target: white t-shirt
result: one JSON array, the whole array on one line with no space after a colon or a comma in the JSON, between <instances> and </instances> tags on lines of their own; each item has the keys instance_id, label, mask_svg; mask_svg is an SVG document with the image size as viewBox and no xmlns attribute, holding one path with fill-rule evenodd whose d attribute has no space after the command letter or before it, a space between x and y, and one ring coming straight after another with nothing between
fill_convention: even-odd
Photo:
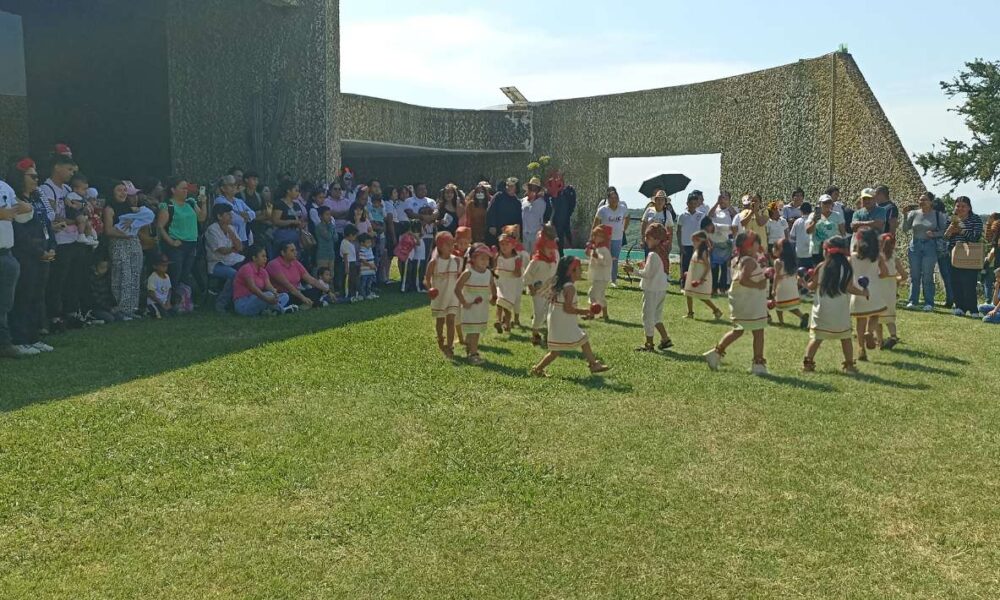
<instances>
[{"instance_id":1,"label":"white t-shirt","mask_svg":"<svg viewBox=\"0 0 1000 600\"><path fill-rule=\"evenodd\" d=\"M411 210L415 217L421 209L428 207L432 209L436 209L436 202L429 198L411 197L405 201L404 210Z\"/></svg>"},{"instance_id":2,"label":"white t-shirt","mask_svg":"<svg viewBox=\"0 0 1000 600\"><path fill-rule=\"evenodd\" d=\"M245 259L242 255L236 252L231 252L227 254L216 253L216 249L223 248L232 247L232 242L223 230L220 224L217 222L209 226L205 232L206 258L209 273L211 274L216 264L221 263L227 266L234 267L238 264L242 263Z\"/></svg>"},{"instance_id":3,"label":"white t-shirt","mask_svg":"<svg viewBox=\"0 0 1000 600\"><path fill-rule=\"evenodd\" d=\"M728 210L724 210L720 208L710 215L716 230L710 236L711 241L715 244L724 244L728 242L730 237L733 218Z\"/></svg>"},{"instance_id":4,"label":"white t-shirt","mask_svg":"<svg viewBox=\"0 0 1000 600\"><path fill-rule=\"evenodd\" d=\"M684 212L678 215L678 219L680 227L680 243L682 246L689 247L693 245L691 237L694 233L700 230L700 226L704 215L696 210L694 213Z\"/></svg>"},{"instance_id":5,"label":"white t-shirt","mask_svg":"<svg viewBox=\"0 0 1000 600\"><path fill-rule=\"evenodd\" d=\"M409 222L409 217L405 212L406 204L406 200L398 200L391 203L394 220L395 224L404 224ZM397 229L397 235L403 233Z\"/></svg>"},{"instance_id":6,"label":"white t-shirt","mask_svg":"<svg viewBox=\"0 0 1000 600\"><path fill-rule=\"evenodd\" d=\"M766 225L767 237L769 246L784 238L785 237L785 233L788 229L788 222L780 218L776 220L769 219Z\"/></svg>"},{"instance_id":7,"label":"white t-shirt","mask_svg":"<svg viewBox=\"0 0 1000 600\"><path fill-rule=\"evenodd\" d=\"M672 227L674 223L671 213L665 208L661 211L656 210L655 206L651 206L646 208L643 214L642 221L646 223L659 223L667 227Z\"/></svg>"},{"instance_id":8,"label":"white t-shirt","mask_svg":"<svg viewBox=\"0 0 1000 600\"><path fill-rule=\"evenodd\" d=\"M608 225L612 227L611 242L618 242L622 240L624 235L624 223L625 219L628 214L628 209L625 202L619 201L617 209L613 210L606 204L599 208L596 215L602 225Z\"/></svg>"},{"instance_id":9,"label":"white t-shirt","mask_svg":"<svg viewBox=\"0 0 1000 600\"><path fill-rule=\"evenodd\" d=\"M522 215L523 231L526 233L536 233L541 230L544 224L544 215L546 208L546 203L543 196L538 196L533 202L529 202L526 197L522 199Z\"/></svg>"},{"instance_id":10,"label":"white t-shirt","mask_svg":"<svg viewBox=\"0 0 1000 600\"><path fill-rule=\"evenodd\" d=\"M154 296L161 304L165 304L169 299L171 288L171 282L169 276L161 277L154 271L147 280L147 290L152 291ZM154 306L157 303L147 296L147 305Z\"/></svg>"},{"instance_id":11,"label":"white t-shirt","mask_svg":"<svg viewBox=\"0 0 1000 600\"><path fill-rule=\"evenodd\" d=\"M357 262L357 250L353 242L343 238L340 245L340 253L341 257L347 254L347 262Z\"/></svg>"},{"instance_id":12,"label":"white t-shirt","mask_svg":"<svg viewBox=\"0 0 1000 600\"><path fill-rule=\"evenodd\" d=\"M38 189L39 194L46 202L48 216L50 221L60 218L65 218L65 199L72 190L65 184L59 185L48 179ZM79 233L75 224L71 220L62 231L56 231L54 236L58 246L77 242Z\"/></svg>"},{"instance_id":13,"label":"white t-shirt","mask_svg":"<svg viewBox=\"0 0 1000 600\"><path fill-rule=\"evenodd\" d=\"M790 234L790 238L795 245L797 258L806 258L811 257L811 235L806 232L807 217L801 216L796 220L791 229Z\"/></svg>"}]
</instances>

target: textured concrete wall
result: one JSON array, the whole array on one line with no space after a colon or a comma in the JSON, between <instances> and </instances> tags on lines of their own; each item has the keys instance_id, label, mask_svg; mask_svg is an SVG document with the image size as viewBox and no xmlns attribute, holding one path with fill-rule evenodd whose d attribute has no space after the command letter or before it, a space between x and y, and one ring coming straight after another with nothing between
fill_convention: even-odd
<instances>
[{"instance_id":1,"label":"textured concrete wall","mask_svg":"<svg viewBox=\"0 0 1000 600\"><path fill-rule=\"evenodd\" d=\"M581 202L580 223L584 223L602 196L608 180L607 160L612 157L656 156L721 153L722 187L736 194L759 190L766 198L786 198L794 187L803 186L809 199L817 197L832 180L850 197L878 180L892 187L894 198L914 197L924 186L897 136L850 54L835 54L762 71L697 84L607 96L556 101L536 106L534 117L534 154L550 154L565 162L569 180L577 184Z\"/></svg>"},{"instance_id":2,"label":"textured concrete wall","mask_svg":"<svg viewBox=\"0 0 1000 600\"><path fill-rule=\"evenodd\" d=\"M169 53L168 71L173 169L191 178L204 179L217 176L233 164L256 168L271 176L279 170L287 169L305 177L320 178L331 176L339 166L338 108L339 92L339 3L335 0L303 0L293 7L228 0L168 0L166 23Z\"/></svg>"},{"instance_id":3,"label":"textured concrete wall","mask_svg":"<svg viewBox=\"0 0 1000 600\"><path fill-rule=\"evenodd\" d=\"M7 163L9 159L26 152L28 147L27 104L27 98L19 96L0 95L0 162L0 176L3 176L5 171L8 167Z\"/></svg>"},{"instance_id":4,"label":"textured concrete wall","mask_svg":"<svg viewBox=\"0 0 1000 600\"><path fill-rule=\"evenodd\" d=\"M530 113L513 114L505 110L480 111L427 108L383 99L344 93L341 97L340 139L373 141L392 144L454 150L529 151L531 146L531 134Z\"/></svg>"},{"instance_id":5,"label":"textured concrete wall","mask_svg":"<svg viewBox=\"0 0 1000 600\"><path fill-rule=\"evenodd\" d=\"M375 177L379 178L383 185L404 185L425 182L433 194L447 183L454 181L463 189L472 189L477 182L484 178L494 183L513 174L519 176L526 171L526 166L531 160L530 154L523 153L475 155L469 154L457 154L422 156L365 158L344 153L343 163L353 169L362 182Z\"/></svg>"}]
</instances>

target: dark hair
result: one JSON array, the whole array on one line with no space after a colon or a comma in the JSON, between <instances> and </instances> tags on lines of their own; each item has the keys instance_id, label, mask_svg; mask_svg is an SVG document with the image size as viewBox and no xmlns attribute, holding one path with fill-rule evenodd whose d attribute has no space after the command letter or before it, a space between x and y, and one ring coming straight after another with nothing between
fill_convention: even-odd
<instances>
[{"instance_id":1,"label":"dark hair","mask_svg":"<svg viewBox=\"0 0 1000 600\"><path fill-rule=\"evenodd\" d=\"M888 186L887 186L883 184L877 184L874 189L874 190L876 194L881 193L885 193L887 197L888 196L890 191Z\"/></svg>"},{"instance_id":2,"label":"dark hair","mask_svg":"<svg viewBox=\"0 0 1000 600\"><path fill-rule=\"evenodd\" d=\"M835 254L826 254L826 261L823 266L822 278L819 284L820 294L832 298L847 293L848 286L853 277L853 269L847 257L839 252ZM833 236L824 243L841 251L846 251L849 246L846 238L841 236Z\"/></svg>"},{"instance_id":3,"label":"dark hair","mask_svg":"<svg viewBox=\"0 0 1000 600\"><path fill-rule=\"evenodd\" d=\"M971 200L969 197L965 196L960 196L955 199L955 203L957 204L961 202L967 204L970 208L970 213L972 208Z\"/></svg>"},{"instance_id":4,"label":"dark hair","mask_svg":"<svg viewBox=\"0 0 1000 600\"><path fill-rule=\"evenodd\" d=\"M720 196L726 197L726 198L731 200L731 192L727 190L721 190L720 192Z\"/></svg>"},{"instance_id":5,"label":"dark hair","mask_svg":"<svg viewBox=\"0 0 1000 600\"><path fill-rule=\"evenodd\" d=\"M691 202L693 200L697 200L701 197L699 193L695 191L693 191L688 194L687 198L687 202Z\"/></svg>"},{"instance_id":6,"label":"dark hair","mask_svg":"<svg viewBox=\"0 0 1000 600\"><path fill-rule=\"evenodd\" d=\"M358 234L358 230L356 226L352 224L349 224L344 227L344 236L347 237Z\"/></svg>"},{"instance_id":7,"label":"dark hair","mask_svg":"<svg viewBox=\"0 0 1000 600\"><path fill-rule=\"evenodd\" d=\"M703 260L708 255L709 239L708 233L705 231L703 225L703 228L691 235L694 248L694 257L699 260ZM696 243L693 241L697 238L704 241L704 243ZM711 225L711 219L707 219Z\"/></svg>"},{"instance_id":8,"label":"dark hair","mask_svg":"<svg viewBox=\"0 0 1000 600\"><path fill-rule=\"evenodd\" d=\"M794 197L797 195L801 195L804 197L805 193L803 189L801 187L797 187L792 191L791 196Z\"/></svg>"},{"instance_id":9,"label":"dark hair","mask_svg":"<svg viewBox=\"0 0 1000 600\"><path fill-rule=\"evenodd\" d=\"M231 205L227 203L218 203L213 206L212 211L212 215L213 219L218 220L220 216L224 214L233 212L233 209Z\"/></svg>"},{"instance_id":10,"label":"dark hair","mask_svg":"<svg viewBox=\"0 0 1000 600\"><path fill-rule=\"evenodd\" d=\"M752 236L759 241L759 237L758 237L752 232L744 231L739 233L736 237L734 241L734 247L737 255L738 255L749 238Z\"/></svg>"},{"instance_id":11,"label":"dark hair","mask_svg":"<svg viewBox=\"0 0 1000 600\"><path fill-rule=\"evenodd\" d=\"M360 208L362 212L361 221L363 222L368 221L368 214L367 209L365 205L358 202L355 202L351 205L349 213L352 220L354 217L354 211Z\"/></svg>"},{"instance_id":12,"label":"dark hair","mask_svg":"<svg viewBox=\"0 0 1000 600\"><path fill-rule=\"evenodd\" d=\"M832 185L825 190L825 194L827 195L831 195L831 197L834 193L838 193L840 190L839 186Z\"/></svg>"},{"instance_id":13,"label":"dark hair","mask_svg":"<svg viewBox=\"0 0 1000 600\"><path fill-rule=\"evenodd\" d=\"M368 242L366 241L370 241L373 239L371 235L367 233L360 233L362 234L358 235L357 241L361 244ZM346 232L346 227L345 230Z\"/></svg>"},{"instance_id":14,"label":"dark hair","mask_svg":"<svg viewBox=\"0 0 1000 600\"><path fill-rule=\"evenodd\" d=\"M295 248L297 251L297 243L288 241L282 244L279 249L278 253L282 255L287 251L289 247Z\"/></svg>"},{"instance_id":15,"label":"dark hair","mask_svg":"<svg viewBox=\"0 0 1000 600\"><path fill-rule=\"evenodd\" d=\"M414 219L409 221L409 232L417 234L422 234L422 230L423 224L418 220Z\"/></svg>"},{"instance_id":16,"label":"dark hair","mask_svg":"<svg viewBox=\"0 0 1000 600\"><path fill-rule=\"evenodd\" d=\"M563 291L566 285L570 283L569 272L571 267L578 259L572 256L567 255L560 258L556 268L556 272L550 281L551 283L551 291L550 296L553 303L559 302L559 296Z\"/></svg>"},{"instance_id":17,"label":"dark hair","mask_svg":"<svg viewBox=\"0 0 1000 600\"><path fill-rule=\"evenodd\" d=\"M794 275L797 270L797 258L795 246L786 239L781 239L774 244L779 247L779 257L782 262L785 274L790 275Z\"/></svg>"},{"instance_id":18,"label":"dark hair","mask_svg":"<svg viewBox=\"0 0 1000 600\"><path fill-rule=\"evenodd\" d=\"M926 190L922 192L921 196L925 196L927 197L929 202L933 204L936 200L937 199L935 194L928 190Z\"/></svg>"},{"instance_id":19,"label":"dark hair","mask_svg":"<svg viewBox=\"0 0 1000 600\"><path fill-rule=\"evenodd\" d=\"M52 156L50 163L51 163L51 167L62 165L71 165L75 166L77 164L75 160L68 156L61 154L56 154Z\"/></svg>"},{"instance_id":20,"label":"dark hair","mask_svg":"<svg viewBox=\"0 0 1000 600\"><path fill-rule=\"evenodd\" d=\"M165 185L169 196L172 197L174 193L179 186L180 183L188 181L186 179L178 175L174 175L167 178ZM184 193L187 193L186 189Z\"/></svg>"},{"instance_id":21,"label":"dark hair","mask_svg":"<svg viewBox=\"0 0 1000 600\"><path fill-rule=\"evenodd\" d=\"M812 205L808 202L802 202L804 203L800 205L799 209L802 214L810 214L813 210Z\"/></svg>"},{"instance_id":22,"label":"dark hair","mask_svg":"<svg viewBox=\"0 0 1000 600\"><path fill-rule=\"evenodd\" d=\"M227 173L229 175L235 175L236 172L240 172L242 176L244 172L243 168L238 166L231 166Z\"/></svg>"},{"instance_id":23,"label":"dark hair","mask_svg":"<svg viewBox=\"0 0 1000 600\"><path fill-rule=\"evenodd\" d=\"M324 274L327 273L331 273L331 269L328 267L319 267L317 270L316 275L317 279L321 279Z\"/></svg>"},{"instance_id":24,"label":"dark hair","mask_svg":"<svg viewBox=\"0 0 1000 600\"><path fill-rule=\"evenodd\" d=\"M878 232L871 228L865 228L856 233L858 240L855 250L855 254L858 258L873 261L877 261L880 255L879 238Z\"/></svg>"},{"instance_id":25,"label":"dark hair","mask_svg":"<svg viewBox=\"0 0 1000 600\"><path fill-rule=\"evenodd\" d=\"M71 187L77 184L89 185L89 181L86 175L82 174L84 173L77 172L70 178L69 183Z\"/></svg>"},{"instance_id":26,"label":"dark hair","mask_svg":"<svg viewBox=\"0 0 1000 600\"><path fill-rule=\"evenodd\" d=\"M257 171L252 170L248 170L243 173L243 179L246 180L250 178L255 178L259 180L259 175Z\"/></svg>"},{"instance_id":27,"label":"dark hair","mask_svg":"<svg viewBox=\"0 0 1000 600\"><path fill-rule=\"evenodd\" d=\"M329 206L322 205L317 207L317 215L318 217L322 217L323 215L331 212L331 210Z\"/></svg>"},{"instance_id":28,"label":"dark hair","mask_svg":"<svg viewBox=\"0 0 1000 600\"><path fill-rule=\"evenodd\" d=\"M266 247L261 244L253 244L248 250L246 254L247 262L251 262L259 253L263 251L266 253Z\"/></svg>"},{"instance_id":29,"label":"dark hair","mask_svg":"<svg viewBox=\"0 0 1000 600\"><path fill-rule=\"evenodd\" d=\"M700 225L700 229L704 230L713 225L714 224L713 220L709 217L706 216L701 220Z\"/></svg>"},{"instance_id":30,"label":"dark hair","mask_svg":"<svg viewBox=\"0 0 1000 600\"><path fill-rule=\"evenodd\" d=\"M282 180L278 186L273 198L283 200L287 197L288 193L298 185L295 181L290 179Z\"/></svg>"},{"instance_id":31,"label":"dark hair","mask_svg":"<svg viewBox=\"0 0 1000 600\"><path fill-rule=\"evenodd\" d=\"M14 191L17 198L21 197L24 190L24 184L25 174L16 167L16 163L22 159L17 157L12 163L8 171L8 177L6 180Z\"/></svg>"},{"instance_id":32,"label":"dark hair","mask_svg":"<svg viewBox=\"0 0 1000 600\"><path fill-rule=\"evenodd\" d=\"M312 189L309 195L310 200L312 200L318 195L322 195L325 199L326 192L321 186L317 186Z\"/></svg>"}]
</instances>

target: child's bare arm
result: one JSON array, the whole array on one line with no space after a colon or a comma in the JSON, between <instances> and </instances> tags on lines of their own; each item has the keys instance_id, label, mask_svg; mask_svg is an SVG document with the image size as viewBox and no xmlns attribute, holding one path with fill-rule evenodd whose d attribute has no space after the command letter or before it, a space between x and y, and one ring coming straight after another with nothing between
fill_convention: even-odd
<instances>
[{"instance_id":1,"label":"child's bare arm","mask_svg":"<svg viewBox=\"0 0 1000 600\"><path fill-rule=\"evenodd\" d=\"M460 275L456 284L455 293L458 300L464 308L470 308L472 305L466 301L463 293L465 284L468 280L470 275L467 270Z\"/></svg>"}]
</instances>

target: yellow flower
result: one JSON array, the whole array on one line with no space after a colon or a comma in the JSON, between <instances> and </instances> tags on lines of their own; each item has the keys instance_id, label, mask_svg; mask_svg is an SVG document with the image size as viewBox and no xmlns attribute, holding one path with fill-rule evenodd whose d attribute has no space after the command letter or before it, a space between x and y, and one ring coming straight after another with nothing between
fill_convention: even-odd
<instances>
[{"instance_id":1,"label":"yellow flower","mask_svg":"<svg viewBox=\"0 0 1000 600\"><path fill-rule=\"evenodd\" d=\"M538 161L541 165L541 166L545 166L549 164L551 161L551 157L546 155L545 156L541 156Z\"/></svg>"},{"instance_id":2,"label":"yellow flower","mask_svg":"<svg viewBox=\"0 0 1000 600\"><path fill-rule=\"evenodd\" d=\"M533 162L527 165L527 167L529 171L535 171L541 168L541 165L537 162Z\"/></svg>"}]
</instances>

